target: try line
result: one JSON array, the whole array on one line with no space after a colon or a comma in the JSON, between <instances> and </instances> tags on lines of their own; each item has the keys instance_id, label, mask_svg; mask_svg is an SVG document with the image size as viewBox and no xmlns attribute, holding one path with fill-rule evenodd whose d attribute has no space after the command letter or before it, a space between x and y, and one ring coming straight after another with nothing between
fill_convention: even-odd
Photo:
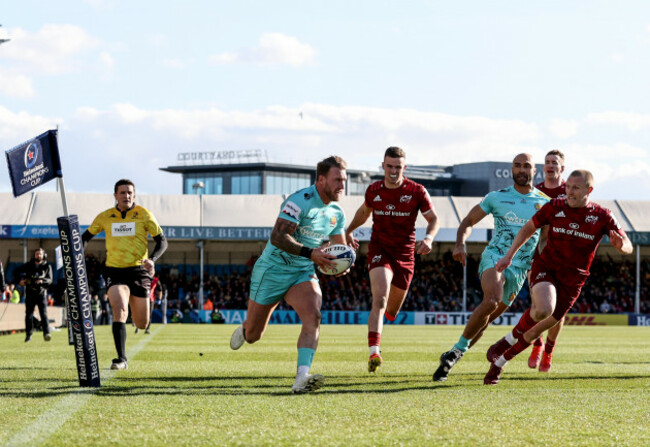
<instances>
[{"instance_id":1,"label":"try line","mask_svg":"<svg viewBox=\"0 0 650 447\"><path fill-rule=\"evenodd\" d=\"M29 445L40 445L60 429L59 428L79 411L86 403L100 388L87 388L73 391L62 398L30 424L17 433L2 445L5 447L9 447ZM161 325L153 330L149 336L141 338L139 342L128 351L128 358L134 358L146 344L157 335L157 333L165 326ZM117 371L109 369L102 372L102 387L112 380Z\"/></svg>"}]
</instances>

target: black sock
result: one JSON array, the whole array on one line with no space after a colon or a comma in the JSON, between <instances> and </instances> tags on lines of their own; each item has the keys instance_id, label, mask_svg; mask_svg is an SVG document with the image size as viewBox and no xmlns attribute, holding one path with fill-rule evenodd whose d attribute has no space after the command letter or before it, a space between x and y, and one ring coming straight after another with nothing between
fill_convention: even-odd
<instances>
[{"instance_id":1,"label":"black sock","mask_svg":"<svg viewBox=\"0 0 650 447\"><path fill-rule=\"evenodd\" d=\"M113 322L112 327L113 336L118 357L121 359L126 360L125 346L126 340L126 323L117 322Z\"/></svg>"}]
</instances>

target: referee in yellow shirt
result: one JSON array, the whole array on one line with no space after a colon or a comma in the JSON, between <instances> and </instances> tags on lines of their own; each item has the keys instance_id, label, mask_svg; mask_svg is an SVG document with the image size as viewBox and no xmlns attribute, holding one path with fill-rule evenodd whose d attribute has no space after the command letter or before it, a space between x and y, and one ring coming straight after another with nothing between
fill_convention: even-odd
<instances>
[{"instance_id":1,"label":"referee in yellow shirt","mask_svg":"<svg viewBox=\"0 0 650 447\"><path fill-rule=\"evenodd\" d=\"M128 368L126 353L126 321L130 304L133 321L138 328L145 329L149 322L149 289L154 272L155 262L167 248L167 241L159 224L151 212L135 203L135 185L131 180L121 179L115 184L114 191L116 206L99 214L82 237L84 244L104 230L106 237L105 242L107 252L105 274L107 293L113 312L113 336L117 352L117 358L113 359L111 369L121 370ZM148 257L148 233L152 236L156 244L152 253Z\"/></svg>"}]
</instances>

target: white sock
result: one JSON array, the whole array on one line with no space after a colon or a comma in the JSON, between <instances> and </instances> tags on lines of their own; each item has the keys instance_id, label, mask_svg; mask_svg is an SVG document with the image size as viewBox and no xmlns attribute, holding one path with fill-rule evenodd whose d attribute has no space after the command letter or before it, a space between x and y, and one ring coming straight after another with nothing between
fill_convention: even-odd
<instances>
[{"instance_id":1,"label":"white sock","mask_svg":"<svg viewBox=\"0 0 650 447\"><path fill-rule=\"evenodd\" d=\"M309 372L310 367L306 365L302 365L297 367L297 377L299 377L307 375Z\"/></svg>"},{"instance_id":2,"label":"white sock","mask_svg":"<svg viewBox=\"0 0 650 447\"><path fill-rule=\"evenodd\" d=\"M505 336L506 341L512 346L516 344L517 340L512 333L512 331Z\"/></svg>"},{"instance_id":3,"label":"white sock","mask_svg":"<svg viewBox=\"0 0 650 447\"><path fill-rule=\"evenodd\" d=\"M494 363L495 366L502 368L508 363L504 356L503 355L499 357Z\"/></svg>"},{"instance_id":4,"label":"white sock","mask_svg":"<svg viewBox=\"0 0 650 447\"><path fill-rule=\"evenodd\" d=\"M372 356L374 354L380 355L380 347L375 345L376 346L369 346L369 354Z\"/></svg>"}]
</instances>

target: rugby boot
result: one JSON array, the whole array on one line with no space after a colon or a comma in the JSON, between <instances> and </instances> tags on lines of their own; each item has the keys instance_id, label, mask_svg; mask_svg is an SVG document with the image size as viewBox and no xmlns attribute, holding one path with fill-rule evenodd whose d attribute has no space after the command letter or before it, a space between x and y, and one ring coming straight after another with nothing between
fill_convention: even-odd
<instances>
[{"instance_id":1,"label":"rugby boot","mask_svg":"<svg viewBox=\"0 0 650 447\"><path fill-rule=\"evenodd\" d=\"M511 346L505 338L505 336L498 341L492 345L491 345L486 354L486 357L489 362L492 363L495 361L508 350Z\"/></svg>"},{"instance_id":2,"label":"rugby boot","mask_svg":"<svg viewBox=\"0 0 650 447\"><path fill-rule=\"evenodd\" d=\"M230 348L233 350L238 350L244 344L246 340L244 334L244 330L243 325L236 328L231 337L230 344Z\"/></svg>"},{"instance_id":3,"label":"rugby boot","mask_svg":"<svg viewBox=\"0 0 650 447\"><path fill-rule=\"evenodd\" d=\"M528 360L528 364L529 368L534 369L535 369L539 366L542 353L544 347L542 344L541 346L533 345L531 354L530 355Z\"/></svg>"},{"instance_id":4,"label":"rugby boot","mask_svg":"<svg viewBox=\"0 0 650 447\"><path fill-rule=\"evenodd\" d=\"M43 338L44 336L44 341L49 342L52 338L51 334L48 332L49 333L44 333Z\"/></svg>"},{"instance_id":5,"label":"rugby boot","mask_svg":"<svg viewBox=\"0 0 650 447\"><path fill-rule=\"evenodd\" d=\"M552 358L553 354L547 354L545 351L542 356L542 359L540 364L539 365L539 371L542 372L547 372L551 369L552 363Z\"/></svg>"},{"instance_id":6,"label":"rugby boot","mask_svg":"<svg viewBox=\"0 0 650 447\"><path fill-rule=\"evenodd\" d=\"M378 354L371 354L368 363L368 372L370 373L374 373L381 366L383 362L382 357Z\"/></svg>"},{"instance_id":7,"label":"rugby boot","mask_svg":"<svg viewBox=\"0 0 650 447\"><path fill-rule=\"evenodd\" d=\"M494 385L498 384L501 374L503 370L503 367L499 367L492 363L488 372L484 378L484 385Z\"/></svg>"},{"instance_id":8,"label":"rugby boot","mask_svg":"<svg viewBox=\"0 0 650 447\"><path fill-rule=\"evenodd\" d=\"M323 384L326 378L322 375L318 374L310 375L312 374L306 374L297 377L292 387L292 394L303 394L318 390Z\"/></svg>"},{"instance_id":9,"label":"rugby boot","mask_svg":"<svg viewBox=\"0 0 650 447\"><path fill-rule=\"evenodd\" d=\"M116 358L112 360L111 369L114 370L124 370L128 369L128 364L126 359L120 358Z\"/></svg>"},{"instance_id":10,"label":"rugby boot","mask_svg":"<svg viewBox=\"0 0 650 447\"><path fill-rule=\"evenodd\" d=\"M436 371L434 372L433 377L433 381L446 381L449 373L451 369L462 357L465 353L454 347L449 351L442 354L440 358L440 364Z\"/></svg>"}]
</instances>

